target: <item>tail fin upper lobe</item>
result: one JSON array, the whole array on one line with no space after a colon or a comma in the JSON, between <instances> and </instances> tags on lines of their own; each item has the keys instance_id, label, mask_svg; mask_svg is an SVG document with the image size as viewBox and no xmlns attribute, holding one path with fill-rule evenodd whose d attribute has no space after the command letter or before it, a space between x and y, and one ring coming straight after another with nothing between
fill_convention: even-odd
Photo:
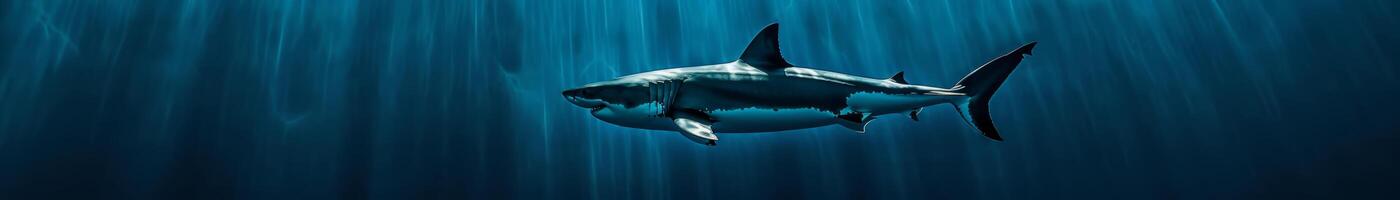
<instances>
[{"instance_id":1,"label":"tail fin upper lobe","mask_svg":"<svg viewBox=\"0 0 1400 200\"><path fill-rule=\"evenodd\" d=\"M1037 43L1032 42L1018 48L983 65L966 76L953 87L956 91L967 95L968 97L954 102L956 109L970 125L977 128L985 137L1002 142L1002 138L993 124L988 107L988 102L992 96L1026 55L1031 55L1031 51Z\"/></svg>"}]
</instances>

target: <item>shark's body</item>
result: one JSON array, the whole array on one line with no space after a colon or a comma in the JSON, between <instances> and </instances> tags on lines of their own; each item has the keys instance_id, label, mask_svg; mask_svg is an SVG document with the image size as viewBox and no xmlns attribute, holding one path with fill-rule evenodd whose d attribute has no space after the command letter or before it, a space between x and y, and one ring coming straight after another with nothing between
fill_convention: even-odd
<instances>
[{"instance_id":1,"label":"shark's body","mask_svg":"<svg viewBox=\"0 0 1400 200\"><path fill-rule=\"evenodd\" d=\"M609 123L635 128L677 131L698 143L714 145L719 138L712 133L736 133L767 132L809 128L836 124L864 133L864 125L880 115L906 113L915 120L923 107L945 103L954 104L969 123L981 130L986 137L1001 140L987 115L986 102L1019 62L1034 47L1034 43L1028 44L979 68L950 89L908 84L900 72L889 79L875 79L793 66L782 58L778 50L777 25L773 24L761 31L738 61L719 64L659 70L620 77L613 80L594 83L563 92L569 101L581 107L590 108L594 116Z\"/></svg>"}]
</instances>

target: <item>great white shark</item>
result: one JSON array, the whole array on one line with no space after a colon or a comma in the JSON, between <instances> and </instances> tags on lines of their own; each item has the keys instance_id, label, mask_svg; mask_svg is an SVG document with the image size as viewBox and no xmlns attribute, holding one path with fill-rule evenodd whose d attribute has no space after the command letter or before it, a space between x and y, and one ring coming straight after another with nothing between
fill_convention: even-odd
<instances>
[{"instance_id":1,"label":"great white shark","mask_svg":"<svg viewBox=\"0 0 1400 200\"><path fill-rule=\"evenodd\" d=\"M655 130L675 131L697 143L713 146L719 140L715 133L738 133L769 132L817 127L837 124L863 134L867 123L879 116L891 114L906 114L916 122L921 108L942 104L952 104L967 123L992 140L1002 140L989 115L988 102L993 94L1037 43L1031 42L980 66L949 88L942 88L910 84L904 78L904 73L900 72L887 79L876 79L794 66L783 58L779 51L778 26L775 22L759 32L736 61L718 64L665 69L624 76L563 91L564 97L573 104L590 110L592 115L606 122L626 127Z\"/></svg>"}]
</instances>

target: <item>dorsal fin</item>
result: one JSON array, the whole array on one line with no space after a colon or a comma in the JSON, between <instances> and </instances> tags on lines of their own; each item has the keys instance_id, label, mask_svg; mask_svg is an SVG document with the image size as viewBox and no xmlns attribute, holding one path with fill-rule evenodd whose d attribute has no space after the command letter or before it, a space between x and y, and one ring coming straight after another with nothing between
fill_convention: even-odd
<instances>
[{"instance_id":1,"label":"dorsal fin","mask_svg":"<svg viewBox=\"0 0 1400 200\"><path fill-rule=\"evenodd\" d=\"M779 49L778 29L779 27L776 22L767 26L756 35L740 57L739 60L752 66L765 70L769 70L780 69L792 66L781 55Z\"/></svg>"},{"instance_id":2,"label":"dorsal fin","mask_svg":"<svg viewBox=\"0 0 1400 200\"><path fill-rule=\"evenodd\" d=\"M908 84L908 83L904 78L904 73L905 72L901 71L889 78L888 80L898 83L903 84Z\"/></svg>"}]
</instances>

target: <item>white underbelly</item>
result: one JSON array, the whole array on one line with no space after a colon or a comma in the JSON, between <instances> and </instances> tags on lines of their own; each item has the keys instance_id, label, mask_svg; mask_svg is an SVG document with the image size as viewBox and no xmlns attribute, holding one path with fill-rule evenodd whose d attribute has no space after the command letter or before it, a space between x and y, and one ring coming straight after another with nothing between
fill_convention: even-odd
<instances>
[{"instance_id":1,"label":"white underbelly","mask_svg":"<svg viewBox=\"0 0 1400 200\"><path fill-rule=\"evenodd\" d=\"M747 108L746 109L722 110L711 111L709 115L717 121L711 126L715 132L723 133L771 132L824 126L836 123L837 118L835 114L813 108L789 109L773 109Z\"/></svg>"},{"instance_id":2,"label":"white underbelly","mask_svg":"<svg viewBox=\"0 0 1400 200\"><path fill-rule=\"evenodd\" d=\"M677 130L672 119L661 115L662 106L656 103L649 103L629 108L618 105L610 105L605 109L594 111L591 114L595 117L609 123L626 127L655 130Z\"/></svg>"}]
</instances>

